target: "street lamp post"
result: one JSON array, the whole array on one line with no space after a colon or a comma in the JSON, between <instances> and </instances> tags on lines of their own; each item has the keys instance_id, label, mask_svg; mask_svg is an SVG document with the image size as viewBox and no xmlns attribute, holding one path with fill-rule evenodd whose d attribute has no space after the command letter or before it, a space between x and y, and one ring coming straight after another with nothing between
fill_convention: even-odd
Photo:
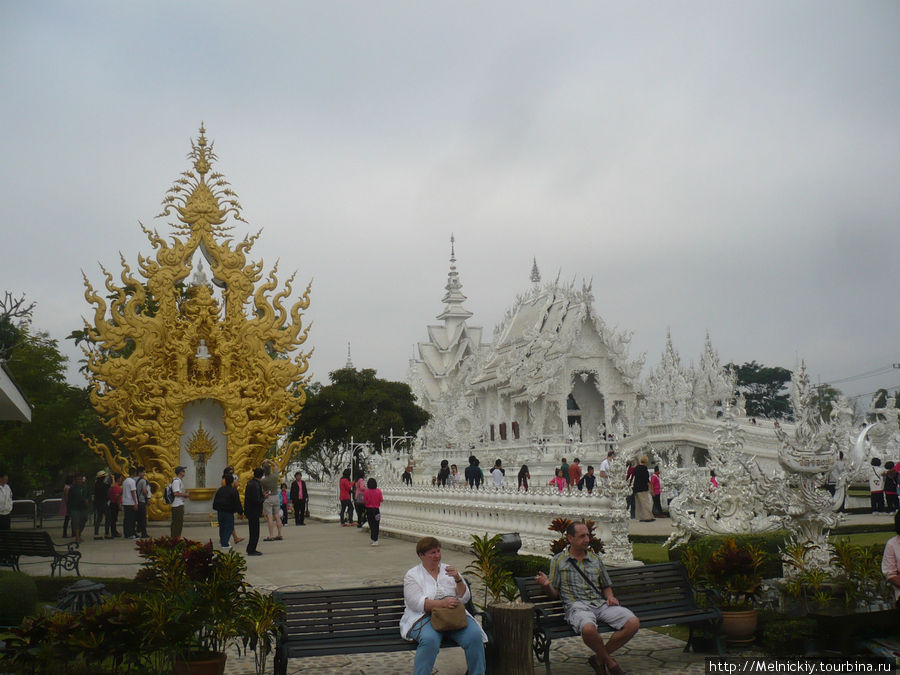
<instances>
[{"instance_id":1,"label":"street lamp post","mask_svg":"<svg viewBox=\"0 0 900 675\"><path fill-rule=\"evenodd\" d=\"M366 452L365 456L368 457L371 453L372 443L367 441L359 443L354 442L352 435L349 442L351 466L351 482L355 483L357 471L357 463L356 459L359 452Z\"/></svg>"}]
</instances>

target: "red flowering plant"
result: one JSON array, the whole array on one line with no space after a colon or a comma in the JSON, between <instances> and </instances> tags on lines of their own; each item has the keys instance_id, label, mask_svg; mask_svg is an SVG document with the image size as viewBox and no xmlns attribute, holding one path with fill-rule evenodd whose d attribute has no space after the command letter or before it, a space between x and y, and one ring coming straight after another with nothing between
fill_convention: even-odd
<instances>
[{"instance_id":1,"label":"red flowering plant","mask_svg":"<svg viewBox=\"0 0 900 675\"><path fill-rule=\"evenodd\" d=\"M146 590L147 601L145 623L146 638L165 646L178 657L207 653L221 653L230 644L236 644L242 636L241 623L242 601L249 591L244 580L246 562L239 553L213 550L212 544L170 537L141 540L136 544L139 554L145 561L135 577Z\"/></svg>"},{"instance_id":2,"label":"red flowering plant","mask_svg":"<svg viewBox=\"0 0 900 675\"><path fill-rule=\"evenodd\" d=\"M551 543L551 554L555 555L568 547L568 540L565 533L568 528L574 521L567 518L555 518L547 529L560 533L560 537ZM596 525L595 521L589 520L583 520L580 522L587 527L590 539L589 544L589 548L598 554L603 553L605 549L601 539L595 536L594 532Z\"/></svg>"}]
</instances>

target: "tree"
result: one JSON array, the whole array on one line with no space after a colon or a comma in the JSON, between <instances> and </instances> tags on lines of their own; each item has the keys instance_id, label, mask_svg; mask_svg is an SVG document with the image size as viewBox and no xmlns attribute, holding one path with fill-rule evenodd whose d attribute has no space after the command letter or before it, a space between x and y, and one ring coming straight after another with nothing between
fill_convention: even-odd
<instances>
[{"instance_id":1,"label":"tree","mask_svg":"<svg viewBox=\"0 0 900 675\"><path fill-rule=\"evenodd\" d=\"M5 291L3 297L0 301L0 360L7 361L21 338L23 329L28 326L34 309L35 303L26 304L24 294L16 300L9 291Z\"/></svg>"},{"instance_id":2,"label":"tree","mask_svg":"<svg viewBox=\"0 0 900 675\"><path fill-rule=\"evenodd\" d=\"M830 420L832 411L834 404L842 395L841 391L826 383L812 388L812 402L819 411L822 419L826 421Z\"/></svg>"},{"instance_id":3,"label":"tree","mask_svg":"<svg viewBox=\"0 0 900 675\"><path fill-rule=\"evenodd\" d=\"M331 384L324 386L316 382L306 388L307 401L299 420L294 423L289 434L289 440L293 441L314 432L313 439L301 453L299 459L302 470L316 480L323 480L339 473L350 464L349 442L352 436L354 443L370 443L376 448L392 429L395 435L414 435L430 419L430 414L415 403L415 398L408 384L377 378L375 369L342 368L329 373Z\"/></svg>"},{"instance_id":4,"label":"tree","mask_svg":"<svg viewBox=\"0 0 900 675\"><path fill-rule=\"evenodd\" d=\"M110 437L90 404L87 390L69 385L65 379L67 358L59 352L57 341L44 332L32 333L25 327L20 327L19 342L6 364L33 408L32 423L0 422L0 463L8 473L17 498L49 492L50 487L65 473L78 470L89 474L102 466L101 462L81 440L81 433L91 434L104 440Z\"/></svg>"},{"instance_id":5,"label":"tree","mask_svg":"<svg viewBox=\"0 0 900 675\"><path fill-rule=\"evenodd\" d=\"M735 372L737 378L736 389L744 395L747 415L751 417L762 417L776 419L794 419L791 408L789 390L792 374L790 370L780 367L768 367L752 361L739 366L728 364L728 368Z\"/></svg>"}]
</instances>

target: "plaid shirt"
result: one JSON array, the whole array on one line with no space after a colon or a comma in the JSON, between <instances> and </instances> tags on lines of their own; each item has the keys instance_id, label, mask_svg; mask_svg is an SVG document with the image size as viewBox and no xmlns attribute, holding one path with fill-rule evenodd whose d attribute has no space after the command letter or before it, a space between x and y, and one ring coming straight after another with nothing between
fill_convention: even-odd
<instances>
[{"instance_id":1,"label":"plaid shirt","mask_svg":"<svg viewBox=\"0 0 900 675\"><path fill-rule=\"evenodd\" d=\"M600 591L612 585L604 565L598 556L592 550L588 550L585 558L579 562L569 554L568 549L555 555L551 561L549 578L553 586L558 589L562 600L567 610L575 601L583 601L598 605L606 604L606 600L603 594L591 587L574 566L578 566L588 579L592 580Z\"/></svg>"}]
</instances>

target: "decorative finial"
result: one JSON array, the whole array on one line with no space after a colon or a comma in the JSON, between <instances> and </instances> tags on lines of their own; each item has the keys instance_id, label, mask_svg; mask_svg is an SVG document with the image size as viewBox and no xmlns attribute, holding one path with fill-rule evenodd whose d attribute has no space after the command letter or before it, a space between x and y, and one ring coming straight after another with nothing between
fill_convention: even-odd
<instances>
[{"instance_id":1,"label":"decorative finial","mask_svg":"<svg viewBox=\"0 0 900 675\"><path fill-rule=\"evenodd\" d=\"M531 282L535 284L539 284L541 280L541 276L536 262L536 258L533 258L533 264L530 278Z\"/></svg>"},{"instance_id":2,"label":"decorative finial","mask_svg":"<svg viewBox=\"0 0 900 675\"><path fill-rule=\"evenodd\" d=\"M207 140L205 136L205 125L201 121L200 134L197 143L191 155L195 159L194 168L200 176L202 181L210 169L210 161L213 157L211 149L207 150Z\"/></svg>"},{"instance_id":3,"label":"decorative finial","mask_svg":"<svg viewBox=\"0 0 900 675\"><path fill-rule=\"evenodd\" d=\"M448 275L448 281L445 287L449 294L460 293L462 286L459 280L455 265L455 236L451 233L451 245L450 268ZM445 302L447 302L445 297Z\"/></svg>"},{"instance_id":4,"label":"decorative finial","mask_svg":"<svg viewBox=\"0 0 900 675\"><path fill-rule=\"evenodd\" d=\"M347 351L347 361L344 368L351 369L356 369L352 361L351 352L351 344L348 340Z\"/></svg>"}]
</instances>

